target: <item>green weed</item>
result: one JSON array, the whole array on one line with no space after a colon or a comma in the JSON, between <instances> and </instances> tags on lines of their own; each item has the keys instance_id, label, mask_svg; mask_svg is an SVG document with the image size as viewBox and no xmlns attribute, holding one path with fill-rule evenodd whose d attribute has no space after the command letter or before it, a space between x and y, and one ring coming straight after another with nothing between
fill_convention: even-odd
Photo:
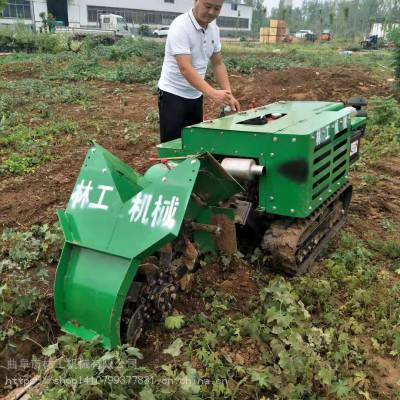
<instances>
[{"instance_id":1,"label":"green weed","mask_svg":"<svg viewBox=\"0 0 400 400\"><path fill-rule=\"evenodd\" d=\"M248 56L249 57L235 57L227 56L225 59L225 63L229 71L234 71L239 72L244 74L248 74L254 69L277 70L293 67L300 64L292 60L287 57L281 56L266 56L265 58Z\"/></svg>"},{"instance_id":2,"label":"green weed","mask_svg":"<svg viewBox=\"0 0 400 400\"><path fill-rule=\"evenodd\" d=\"M75 133L77 129L76 124L70 121L64 121L57 123L51 123L35 128L26 127L25 125L15 127L5 134L0 137L0 151L4 158L0 170L0 174L7 172L17 174L25 174L33 171L35 167L51 159L51 148L49 145L56 140L64 140L65 135L70 135Z\"/></svg>"},{"instance_id":3,"label":"green weed","mask_svg":"<svg viewBox=\"0 0 400 400\"><path fill-rule=\"evenodd\" d=\"M131 59L137 59L139 58L146 62L151 61L156 61L161 62L164 55L164 45L158 42L139 39L124 38L111 47L107 46L98 47L96 51L98 55L112 61L117 61Z\"/></svg>"},{"instance_id":4,"label":"green weed","mask_svg":"<svg viewBox=\"0 0 400 400\"><path fill-rule=\"evenodd\" d=\"M55 136L61 137L64 135L72 134L76 132L77 126L74 122L66 120L61 122L51 123L35 128L31 128L24 126L18 127L7 135L2 136L0 139L0 146L7 146L22 149L29 148L33 143L31 141L36 140L42 138L51 140Z\"/></svg>"},{"instance_id":5,"label":"green weed","mask_svg":"<svg viewBox=\"0 0 400 400\"><path fill-rule=\"evenodd\" d=\"M386 242L383 250L383 254L387 257L391 259L400 259L400 241L390 240Z\"/></svg>"},{"instance_id":6,"label":"green weed","mask_svg":"<svg viewBox=\"0 0 400 400\"><path fill-rule=\"evenodd\" d=\"M375 96L369 99L369 108L371 111L369 117L371 123L375 125L384 125L399 124L399 107L397 101L392 97L377 97Z\"/></svg>"},{"instance_id":7,"label":"green weed","mask_svg":"<svg viewBox=\"0 0 400 400\"><path fill-rule=\"evenodd\" d=\"M100 339L96 338L90 342L81 341L71 336L61 336L55 344L49 346L43 350L43 354L51 358L54 365L50 372L46 374L45 384L37 391L33 393L33 399L70 400L80 398L106 398L121 399L134 398L155 380L154 376L145 368L139 366L139 362L143 357L138 348L125 346L117 350L105 352L99 344ZM71 382L74 391L67 385L63 385L63 382ZM153 400L155 396L146 398Z\"/></svg>"},{"instance_id":8,"label":"green weed","mask_svg":"<svg viewBox=\"0 0 400 400\"><path fill-rule=\"evenodd\" d=\"M132 143L134 143L138 141L141 135L140 130L142 126L140 123L136 123L128 121L125 123L125 127L123 132L124 136L125 139Z\"/></svg>"},{"instance_id":9,"label":"green weed","mask_svg":"<svg viewBox=\"0 0 400 400\"><path fill-rule=\"evenodd\" d=\"M152 84L158 80L161 72L161 65L158 63L150 63L144 66L140 66L131 62L126 63L119 63L116 67L112 74L110 74L110 79L120 82L129 83L141 83Z\"/></svg>"},{"instance_id":10,"label":"green weed","mask_svg":"<svg viewBox=\"0 0 400 400\"><path fill-rule=\"evenodd\" d=\"M374 97L370 99L369 108L369 118L367 126L366 136L362 143L361 149L363 165L360 169L365 169L367 165L374 163L384 157L397 156L400 151L400 135L399 131L400 125L400 109L398 103L391 97Z\"/></svg>"},{"instance_id":11,"label":"green weed","mask_svg":"<svg viewBox=\"0 0 400 400\"><path fill-rule=\"evenodd\" d=\"M0 238L0 325L1 329L0 342L12 340L14 335L19 332L23 333L18 325L18 319L37 313L43 307L43 303L49 305L48 296L51 295L50 284L47 274L48 266L55 263L59 259L61 245L63 238L58 226L45 224L41 226L32 226L29 231L18 231L14 229L5 229Z\"/></svg>"},{"instance_id":12,"label":"green weed","mask_svg":"<svg viewBox=\"0 0 400 400\"><path fill-rule=\"evenodd\" d=\"M85 81L97 79L102 79L106 69L102 67L99 62L101 60L93 55L88 56L77 54L75 58L69 63L64 67L55 69L52 74L49 75L49 79L59 79L71 81Z\"/></svg>"},{"instance_id":13,"label":"green weed","mask_svg":"<svg viewBox=\"0 0 400 400\"><path fill-rule=\"evenodd\" d=\"M394 233L396 231L396 227L394 223L390 220L386 218L383 218L380 224L383 229L390 233Z\"/></svg>"},{"instance_id":14,"label":"green weed","mask_svg":"<svg viewBox=\"0 0 400 400\"><path fill-rule=\"evenodd\" d=\"M16 26L6 27L2 27L0 30L0 50L14 52L12 51L26 52L30 53L36 51L50 53L57 53L68 50L68 35L45 33L38 33L32 32L22 24L17 24Z\"/></svg>"},{"instance_id":15,"label":"green weed","mask_svg":"<svg viewBox=\"0 0 400 400\"><path fill-rule=\"evenodd\" d=\"M56 84L45 80L31 79L23 79L14 81L4 81L0 82L0 89L3 89L6 93L0 95L0 115L14 109L37 101L43 104L44 102L50 105L62 103L67 104L78 104L85 105L89 103L90 99L90 94L84 83L74 84L76 83ZM13 93L12 97L9 93Z\"/></svg>"},{"instance_id":16,"label":"green weed","mask_svg":"<svg viewBox=\"0 0 400 400\"><path fill-rule=\"evenodd\" d=\"M37 104L37 107L40 117L44 119L49 119L51 116L52 118L52 112L51 112L49 104L45 103L42 102L42 103Z\"/></svg>"},{"instance_id":17,"label":"green weed","mask_svg":"<svg viewBox=\"0 0 400 400\"><path fill-rule=\"evenodd\" d=\"M148 127L154 131L158 130L159 124L159 116L158 109L154 108L149 108L147 111L145 119L145 122L147 126Z\"/></svg>"},{"instance_id":18,"label":"green weed","mask_svg":"<svg viewBox=\"0 0 400 400\"><path fill-rule=\"evenodd\" d=\"M366 186L375 187L380 181L379 177L375 175L367 174L366 174L362 176L362 180L363 182Z\"/></svg>"},{"instance_id":19,"label":"green weed","mask_svg":"<svg viewBox=\"0 0 400 400\"><path fill-rule=\"evenodd\" d=\"M0 174L6 172L19 175L29 173L33 171L35 167L51 159L48 155L44 154L44 150L40 148L36 148L31 151L32 155L28 155L22 156L18 154L11 154L8 158L4 160L2 165L0 167Z\"/></svg>"}]
</instances>

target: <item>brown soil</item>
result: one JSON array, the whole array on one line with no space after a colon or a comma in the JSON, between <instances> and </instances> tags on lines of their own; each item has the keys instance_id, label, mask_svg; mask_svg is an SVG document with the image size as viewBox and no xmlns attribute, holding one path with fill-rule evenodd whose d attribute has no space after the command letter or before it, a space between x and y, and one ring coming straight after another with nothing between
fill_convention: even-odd
<instances>
[{"instance_id":1,"label":"brown soil","mask_svg":"<svg viewBox=\"0 0 400 400\"><path fill-rule=\"evenodd\" d=\"M233 302L231 306L232 313L239 311L245 315L249 315L249 302L259 290L258 286L251 276L252 271L251 266L235 260L230 266L228 270L223 269L220 264L214 263L203 267L195 273L195 281L193 285L193 289L183 295L179 296L175 304L175 308L174 312L179 315L183 315L187 318L202 312L207 314L207 306L205 301L202 296L203 292L197 288L209 287L220 293L225 293L233 296ZM171 335L161 326L156 326L145 332L138 344L144 355L143 363L156 367L170 360L170 356L162 354L162 350L168 347L172 342ZM180 338L190 338L197 327L192 325L190 328L184 328L179 331ZM240 354L240 349L236 351Z\"/></svg>"},{"instance_id":2,"label":"brown soil","mask_svg":"<svg viewBox=\"0 0 400 400\"><path fill-rule=\"evenodd\" d=\"M234 76L232 80L234 90L244 107L251 101L255 100L257 105L261 105L280 100L316 100L345 101L352 96L364 96L368 98L372 95L387 95L390 83L382 83L382 80L372 75L370 71L366 71L360 68L352 67L351 69L339 70L337 68L323 69L294 68L287 70L266 72L259 70L246 77L238 76Z\"/></svg>"},{"instance_id":3,"label":"brown soil","mask_svg":"<svg viewBox=\"0 0 400 400\"><path fill-rule=\"evenodd\" d=\"M350 217L346 228L354 232L358 237L366 239L375 239L388 238L388 232L384 232L381 222L385 218L391 222L398 228L400 228L400 159L394 157L389 159L381 160L374 166L374 175L379 179L375 186L369 186L362 183L361 174L354 174L352 180L355 187L352 202L350 208Z\"/></svg>"},{"instance_id":4,"label":"brown soil","mask_svg":"<svg viewBox=\"0 0 400 400\"><path fill-rule=\"evenodd\" d=\"M365 336L359 337L359 343L365 351L368 357L367 367L369 374L372 378L373 382L370 386L371 395L376 396L372 398L394 399L398 399L397 397L393 397L394 390L399 389L400 383L400 366L399 366L396 358L389 358L391 357L384 358L377 354L372 345L370 338Z\"/></svg>"},{"instance_id":5,"label":"brown soil","mask_svg":"<svg viewBox=\"0 0 400 400\"><path fill-rule=\"evenodd\" d=\"M22 62L16 61L18 62L8 63L0 66L0 76L3 77L3 76L10 80L13 79L30 79L35 78L39 76L39 71L33 62Z\"/></svg>"},{"instance_id":6,"label":"brown soil","mask_svg":"<svg viewBox=\"0 0 400 400\"><path fill-rule=\"evenodd\" d=\"M391 396L393 392L393 389L397 388L398 390L400 383L400 368L396 360L375 355L371 359L371 363L373 363L375 372L374 375L374 380L377 384L376 393L382 396Z\"/></svg>"},{"instance_id":7,"label":"brown soil","mask_svg":"<svg viewBox=\"0 0 400 400\"><path fill-rule=\"evenodd\" d=\"M152 163L148 159L155 156L156 134L148 129L141 129L141 140L131 145L123 136L124 124L128 121L135 123L143 123L148 109L157 105L156 96L146 86L97 82L90 83L101 93L97 98L95 105L86 110L79 107L67 106L58 108L57 115L75 121L83 132L88 132L88 137L97 137L97 141L141 173ZM31 174L16 178L12 176L7 177L0 182L0 227L11 226L21 226L56 221L55 210L64 207L70 194L86 152L89 145L75 138L68 144L55 145L52 152L56 158ZM250 76L231 75L232 87L244 109L248 108L248 104L255 99L258 105L280 100L335 100L345 99L353 95L361 94L367 97L379 94L388 94L389 84L383 83L363 69L353 67L343 71L332 68L323 70L299 68L279 71L257 70ZM205 111L210 117L218 116L218 109L206 100Z\"/></svg>"}]
</instances>

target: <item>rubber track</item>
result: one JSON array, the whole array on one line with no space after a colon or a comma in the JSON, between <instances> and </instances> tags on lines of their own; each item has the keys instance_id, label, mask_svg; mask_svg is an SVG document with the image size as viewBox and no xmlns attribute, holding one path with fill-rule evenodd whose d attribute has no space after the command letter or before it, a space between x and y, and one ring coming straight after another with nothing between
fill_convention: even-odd
<instances>
[{"instance_id":1,"label":"rubber track","mask_svg":"<svg viewBox=\"0 0 400 400\"><path fill-rule=\"evenodd\" d=\"M301 264L297 264L296 255L299 250L298 245L301 238L303 243L309 242L302 238L303 233L324 214L332 204L336 202L347 190L351 189L351 184L347 184L332 195L316 210L306 219L280 220L272 224L265 234L261 246L265 250L271 252L270 260L274 268L292 275L304 274L308 269L311 264L318 256L330 240L345 223L348 215L348 204L344 204L345 208L345 212L341 218L312 250ZM311 233L318 232L318 228Z\"/></svg>"}]
</instances>

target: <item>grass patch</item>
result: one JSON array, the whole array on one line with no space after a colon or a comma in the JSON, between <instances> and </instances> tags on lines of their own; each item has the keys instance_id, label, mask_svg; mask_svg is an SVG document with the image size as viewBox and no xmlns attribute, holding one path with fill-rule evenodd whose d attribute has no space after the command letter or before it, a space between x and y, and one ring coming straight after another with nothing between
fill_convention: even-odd
<instances>
[{"instance_id":1,"label":"grass patch","mask_svg":"<svg viewBox=\"0 0 400 400\"><path fill-rule=\"evenodd\" d=\"M332 43L316 44L290 44L264 45L256 43L223 43L223 49L224 55L235 58L245 57L254 58L265 57L266 59L277 58L285 59L291 62L290 66L321 67L339 66L348 67L354 65L359 65L365 68L373 70L379 70L381 74L390 74L392 71L393 55L391 51L385 50L371 51L365 52L359 51L355 51L350 55L343 54L342 51L348 48L348 44L344 43L330 42Z\"/></svg>"},{"instance_id":2,"label":"grass patch","mask_svg":"<svg viewBox=\"0 0 400 400\"><path fill-rule=\"evenodd\" d=\"M16 127L0 137L0 154L3 159L0 169L0 174L8 173L19 174L23 174L31 172L38 166L51 159L51 145L57 141L62 141L66 135L76 134L77 129L77 125L69 120L56 123L49 122L45 125L35 128L31 128L23 125Z\"/></svg>"},{"instance_id":3,"label":"grass patch","mask_svg":"<svg viewBox=\"0 0 400 400\"><path fill-rule=\"evenodd\" d=\"M374 163L385 157L398 156L400 153L400 135L399 131L400 127L400 109L399 105L395 99L391 97L375 97L369 98L369 103L368 108L369 116L365 138L362 143L361 150L361 162L357 168L365 170L366 166ZM374 180L374 178L367 178L367 181Z\"/></svg>"},{"instance_id":4,"label":"grass patch","mask_svg":"<svg viewBox=\"0 0 400 400\"><path fill-rule=\"evenodd\" d=\"M50 79L74 81L100 80L133 83L144 83L153 84L159 78L164 54L164 44L156 41L139 39L125 38L112 45L106 45L88 39L78 46L67 45L60 51L50 51L31 55L21 54L4 57L0 62L5 67L7 63L17 73L21 63L29 61L31 71L35 73L41 72L44 79ZM344 56L341 52L342 47L332 43L321 45L315 44L271 45L267 46L253 43L223 43L223 50L228 70L247 74L256 68L271 70L284 69L297 66L310 67L327 67L336 65L347 67L354 65L359 65L372 70L380 70L380 73L391 73L392 53L384 49L374 52L355 52L350 56ZM25 64L23 72L29 68Z\"/></svg>"}]
</instances>

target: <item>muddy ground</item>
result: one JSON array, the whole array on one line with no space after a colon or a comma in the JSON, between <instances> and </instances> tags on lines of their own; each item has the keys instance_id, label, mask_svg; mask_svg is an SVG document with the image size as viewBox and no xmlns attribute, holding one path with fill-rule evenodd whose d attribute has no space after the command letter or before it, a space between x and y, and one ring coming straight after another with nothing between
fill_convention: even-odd
<instances>
[{"instance_id":1,"label":"muddy ground","mask_svg":"<svg viewBox=\"0 0 400 400\"><path fill-rule=\"evenodd\" d=\"M56 209L65 207L89 145L91 133L99 143L140 172L144 172L151 163L150 158L156 156L157 133L154 127L141 126L138 140L131 142L124 137L126 120L143 125L147 109L158 106L155 94L148 86L95 82L91 84L101 94L89 108L67 105L57 108L57 114L78 123L80 128L88 133L83 140L77 135L67 143L56 143L51 151L54 159L30 174L17 177L9 175L4 177L0 183L0 231L5 227L27 228L31 225L56 221ZM354 67L344 70L337 68L323 69L299 68L277 71L256 70L252 75L233 74L231 78L232 88L243 109L247 109L253 100L258 106L279 100L312 100L343 101L354 95L361 95L367 98L376 95L389 95L391 83L360 68ZM361 237L369 239L382 237L382 227L376 222L386 216L400 228L400 159L384 159L378 163L373 173L380 177L378 187L372 188L363 186L362 177L356 173L352 177L356 187L354 198L351 206L349 221L346 228ZM245 304L258 290L257 284L252 280L248 265L222 272L217 269L197 278L206 284L228 293L235 292L240 287L240 304ZM154 329L141 339L145 362L154 365L159 365L164 361L158 350L168 341L167 334L161 329ZM381 382L383 392L389 390L393 377L400 377L400 367L387 359L375 360L382 365L382 374L375 379ZM189 305L198 304L199 312L203 306L199 302L199 295L194 292L176 306L183 312ZM206 99L205 112L211 119L218 114L218 109ZM11 80L28 78L27 74L16 74L5 78ZM35 352L35 346L30 346L26 353ZM101 126L100 132L96 131L94 122Z\"/></svg>"}]
</instances>

